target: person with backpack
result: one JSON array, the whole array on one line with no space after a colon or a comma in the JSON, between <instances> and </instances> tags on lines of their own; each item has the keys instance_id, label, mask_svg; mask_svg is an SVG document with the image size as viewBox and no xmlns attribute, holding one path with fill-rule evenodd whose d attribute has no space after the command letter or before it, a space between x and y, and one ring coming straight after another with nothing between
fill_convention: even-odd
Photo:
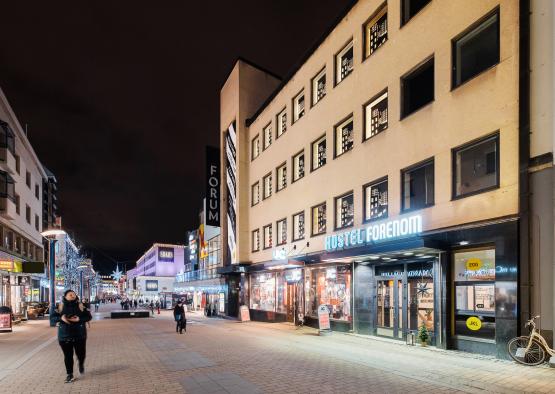
<instances>
[{"instance_id":1,"label":"person with backpack","mask_svg":"<svg viewBox=\"0 0 555 394\"><path fill-rule=\"evenodd\" d=\"M91 313L79 300L76 294L73 290L66 290L62 300L59 304L50 318L52 322L58 324L58 340L64 355L64 360L67 376L64 383L72 383L75 379L73 375L74 357L74 352L78 359L79 374L84 375L85 371L86 344L87 334L86 323L92 319Z\"/></svg>"},{"instance_id":2,"label":"person with backpack","mask_svg":"<svg viewBox=\"0 0 555 394\"><path fill-rule=\"evenodd\" d=\"M174 320L176 321L176 333L179 331L180 334L183 334L183 330L187 331L186 330L186 317L184 308L183 304L181 300L179 300L174 308L173 312L174 316Z\"/></svg>"}]
</instances>

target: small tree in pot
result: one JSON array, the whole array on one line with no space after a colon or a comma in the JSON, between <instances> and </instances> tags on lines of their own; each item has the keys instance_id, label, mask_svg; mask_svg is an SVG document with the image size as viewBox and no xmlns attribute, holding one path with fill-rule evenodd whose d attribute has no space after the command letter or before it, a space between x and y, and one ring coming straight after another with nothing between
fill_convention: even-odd
<instances>
[{"instance_id":1,"label":"small tree in pot","mask_svg":"<svg viewBox=\"0 0 555 394\"><path fill-rule=\"evenodd\" d=\"M428 342L429 338L429 333L425 325L426 324L422 324L419 330L418 337L419 338L421 342L421 346L426 346Z\"/></svg>"}]
</instances>

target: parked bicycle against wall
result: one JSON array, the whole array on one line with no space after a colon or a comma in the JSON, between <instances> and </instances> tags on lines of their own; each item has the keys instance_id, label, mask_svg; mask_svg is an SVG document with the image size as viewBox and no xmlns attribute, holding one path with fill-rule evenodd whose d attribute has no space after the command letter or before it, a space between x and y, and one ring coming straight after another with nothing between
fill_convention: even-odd
<instances>
[{"instance_id":1,"label":"parked bicycle against wall","mask_svg":"<svg viewBox=\"0 0 555 394\"><path fill-rule=\"evenodd\" d=\"M540 316L535 316L527 322L525 326L530 328L530 336L521 336L511 339L508 344L508 351L511 358L517 362L525 365L534 366L544 363L549 357L555 356L555 350L550 348L546 341L540 333L536 331L536 323L533 321L540 318Z\"/></svg>"}]
</instances>

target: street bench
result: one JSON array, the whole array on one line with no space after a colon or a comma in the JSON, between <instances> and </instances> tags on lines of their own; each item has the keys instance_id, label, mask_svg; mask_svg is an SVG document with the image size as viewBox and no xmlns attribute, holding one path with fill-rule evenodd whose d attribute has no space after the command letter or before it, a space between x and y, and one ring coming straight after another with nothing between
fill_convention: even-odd
<instances>
[{"instance_id":1,"label":"street bench","mask_svg":"<svg viewBox=\"0 0 555 394\"><path fill-rule=\"evenodd\" d=\"M112 311L110 316L112 319L125 318L147 318L150 316L150 312L147 310L124 310L122 311Z\"/></svg>"}]
</instances>

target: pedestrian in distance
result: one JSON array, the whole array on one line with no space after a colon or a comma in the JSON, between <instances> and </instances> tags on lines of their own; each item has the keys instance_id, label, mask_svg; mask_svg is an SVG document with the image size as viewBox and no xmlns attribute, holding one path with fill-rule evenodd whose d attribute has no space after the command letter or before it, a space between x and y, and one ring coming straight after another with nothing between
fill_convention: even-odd
<instances>
[{"instance_id":1,"label":"pedestrian in distance","mask_svg":"<svg viewBox=\"0 0 555 394\"><path fill-rule=\"evenodd\" d=\"M185 329L186 332L186 317L184 307L182 302L178 301L173 311L174 317L174 319L176 323L176 334L178 331L181 335Z\"/></svg>"},{"instance_id":2,"label":"pedestrian in distance","mask_svg":"<svg viewBox=\"0 0 555 394\"><path fill-rule=\"evenodd\" d=\"M137 309L138 305L138 303L137 299L134 299L133 303L134 305L134 309Z\"/></svg>"},{"instance_id":3,"label":"pedestrian in distance","mask_svg":"<svg viewBox=\"0 0 555 394\"><path fill-rule=\"evenodd\" d=\"M152 300L149 305L149 309L150 309L152 315L154 315L154 304Z\"/></svg>"},{"instance_id":4,"label":"pedestrian in distance","mask_svg":"<svg viewBox=\"0 0 555 394\"><path fill-rule=\"evenodd\" d=\"M79 374L84 375L85 371L86 345L87 334L86 325L92 318L89 310L84 307L73 290L66 290L64 294L63 298L50 318L53 322L58 324L58 340L64 355L64 360L67 376L64 383L70 383L75 380L73 375L74 357L74 351L78 361Z\"/></svg>"},{"instance_id":5,"label":"pedestrian in distance","mask_svg":"<svg viewBox=\"0 0 555 394\"><path fill-rule=\"evenodd\" d=\"M160 314L160 302L158 301L156 301L156 304L157 314Z\"/></svg>"}]
</instances>

